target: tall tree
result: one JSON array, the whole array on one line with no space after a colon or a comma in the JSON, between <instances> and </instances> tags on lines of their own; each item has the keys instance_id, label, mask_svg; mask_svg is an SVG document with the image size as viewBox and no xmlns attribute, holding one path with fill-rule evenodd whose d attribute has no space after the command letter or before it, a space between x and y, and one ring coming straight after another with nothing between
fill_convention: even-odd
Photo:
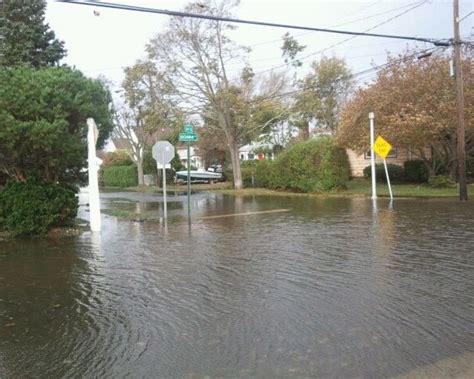
<instances>
[{"instance_id":1,"label":"tall tree","mask_svg":"<svg viewBox=\"0 0 474 379\"><path fill-rule=\"evenodd\" d=\"M179 122L182 118L179 109L169 96L172 88L164 79L164 75L150 62L143 62L139 61L133 66L125 69L125 78L122 85L125 103L121 108L116 111L115 124L116 122L115 132L118 136L126 140L128 145L128 153L137 167L139 185L144 185L144 173L143 166L145 150L150 147L159 139L173 139L178 128Z\"/></svg>"},{"instance_id":2,"label":"tall tree","mask_svg":"<svg viewBox=\"0 0 474 379\"><path fill-rule=\"evenodd\" d=\"M200 113L203 118L214 120L212 126L218 129L225 137L232 163L235 188L242 188L242 180L238 150L248 132L244 130L249 124L241 122L243 118L236 117L242 108L249 99L247 95L251 94L251 87L252 75L249 69L243 70L242 78L235 80L230 79L227 66L233 62L239 61L243 65L242 59L249 50L237 45L228 38L227 32L235 27L227 23L211 20L176 17L171 19L166 31L153 38L147 47L150 59L159 67L164 67L169 76L169 80L175 84L181 103L187 105L190 112ZM189 4L184 10L195 13L210 14L220 16L230 16L233 9L239 2L231 0L218 3L208 0ZM246 112L250 117L251 107L247 107ZM255 125L249 127L254 129Z\"/></svg>"},{"instance_id":3,"label":"tall tree","mask_svg":"<svg viewBox=\"0 0 474 379\"><path fill-rule=\"evenodd\" d=\"M306 47L305 45L301 45L296 39L287 32L283 35L282 40L283 38L283 44L281 48L285 63L290 64L296 68L302 66L302 62L297 57L298 54L303 51Z\"/></svg>"},{"instance_id":4,"label":"tall tree","mask_svg":"<svg viewBox=\"0 0 474 379\"><path fill-rule=\"evenodd\" d=\"M338 125L341 110L348 97L353 85L350 72L344 60L336 57L322 57L320 61L314 62L311 67L312 71L296 84L299 91L295 97L295 101L292 110L292 123L300 129L305 140L309 136L309 128L310 124L314 124L318 131L324 132L335 133Z\"/></svg>"},{"instance_id":5,"label":"tall tree","mask_svg":"<svg viewBox=\"0 0 474 379\"><path fill-rule=\"evenodd\" d=\"M387 66L378 73L376 81L370 86L358 91L344 110L338 135L339 142L359 152L369 149L367 119L368 112L375 112L377 132L387 138L393 145L410 146L413 154L424 161L431 174L437 174L442 166L454 179L457 165L456 146L456 110L454 81L449 75L449 58L441 54L418 60L413 52L408 51L397 57L389 57ZM466 145L468 155L474 148L474 76L467 74L464 79L465 99ZM472 56L466 56L463 63L466 74L471 71L473 63Z\"/></svg>"},{"instance_id":6,"label":"tall tree","mask_svg":"<svg viewBox=\"0 0 474 379\"><path fill-rule=\"evenodd\" d=\"M20 64L24 64L29 65L35 68L46 66L57 65L66 54L63 42L55 38L55 34L44 21L46 4L45 0L3 0L0 4L0 65L10 66Z\"/></svg>"},{"instance_id":7,"label":"tall tree","mask_svg":"<svg viewBox=\"0 0 474 379\"><path fill-rule=\"evenodd\" d=\"M199 153L203 160L205 165L216 164L220 164L224 168L227 156L228 148L225 142L225 137L222 132L206 125L199 129L199 139L196 145Z\"/></svg>"},{"instance_id":8,"label":"tall tree","mask_svg":"<svg viewBox=\"0 0 474 379\"><path fill-rule=\"evenodd\" d=\"M66 68L49 67L33 70L23 66L0 68L0 142L0 171L16 181L25 182L31 175L53 183L83 184L86 175L82 168L86 166L87 152L87 128L86 121L88 117L94 117L99 127L99 148L108 137L112 129L112 122L109 107L111 100L110 94L99 81L85 78L80 72Z\"/></svg>"}]
</instances>

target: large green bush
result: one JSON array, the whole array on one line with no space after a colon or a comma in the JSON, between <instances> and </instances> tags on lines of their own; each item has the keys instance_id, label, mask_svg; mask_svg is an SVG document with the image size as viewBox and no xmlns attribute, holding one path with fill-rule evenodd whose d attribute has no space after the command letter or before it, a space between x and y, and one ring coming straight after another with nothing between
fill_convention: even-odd
<instances>
[{"instance_id":1,"label":"large green bush","mask_svg":"<svg viewBox=\"0 0 474 379\"><path fill-rule=\"evenodd\" d=\"M76 216L78 205L78 201L73 190L54 184L37 181L30 181L26 183L16 182L8 182L4 189L0 193L0 228L9 231L18 236L42 234L48 231L51 227L64 225Z\"/></svg>"},{"instance_id":2,"label":"large green bush","mask_svg":"<svg viewBox=\"0 0 474 379\"><path fill-rule=\"evenodd\" d=\"M106 169L110 167L121 166L130 166L134 165L132 160L125 150L117 150L115 151L106 153L103 158L102 163L99 170L98 175L99 186L106 186L104 177L104 173Z\"/></svg>"},{"instance_id":3,"label":"large green bush","mask_svg":"<svg viewBox=\"0 0 474 379\"><path fill-rule=\"evenodd\" d=\"M138 186L137 167L133 165L131 166L115 166L109 167L104 169L103 179L105 187L127 187Z\"/></svg>"},{"instance_id":4,"label":"large green bush","mask_svg":"<svg viewBox=\"0 0 474 379\"><path fill-rule=\"evenodd\" d=\"M387 168L389 176L391 183L403 183L405 176L404 172L403 167L393 164L387 164ZM386 182L386 176L385 169L383 164L376 164L376 181ZM363 173L365 178L371 178L371 167L370 165L364 168Z\"/></svg>"},{"instance_id":5,"label":"large green bush","mask_svg":"<svg viewBox=\"0 0 474 379\"><path fill-rule=\"evenodd\" d=\"M338 188L343 188L350 177L350 167L347 155L344 149L336 145L332 137L325 136L295 144L280 154L272 164L268 164L265 171L265 178L263 181L271 188L293 190L301 192L323 192Z\"/></svg>"},{"instance_id":6,"label":"large green bush","mask_svg":"<svg viewBox=\"0 0 474 379\"><path fill-rule=\"evenodd\" d=\"M93 117L98 125L99 131L97 147L101 147L113 128L112 117L109 107L111 99L110 94L100 81L86 78L81 72L65 67L49 67L34 70L24 66L12 67L4 67L0 66L0 171L7 172L12 180L21 182L30 177L36 177L52 183L58 182L73 185L86 183L87 174L83 169L87 164L87 126L86 121L88 117Z\"/></svg>"},{"instance_id":7,"label":"large green bush","mask_svg":"<svg viewBox=\"0 0 474 379\"><path fill-rule=\"evenodd\" d=\"M273 173L272 169L274 162L269 160L251 160L242 162L241 166L242 180L245 187L269 187L272 180Z\"/></svg>"},{"instance_id":8,"label":"large green bush","mask_svg":"<svg viewBox=\"0 0 474 379\"><path fill-rule=\"evenodd\" d=\"M256 187L256 166L259 162L255 160L250 160L248 161L243 161L241 164L241 170L242 180L244 187Z\"/></svg>"},{"instance_id":9,"label":"large green bush","mask_svg":"<svg viewBox=\"0 0 474 379\"><path fill-rule=\"evenodd\" d=\"M428 181L428 171L425 164L423 160L410 160L404 162L404 166L405 178L406 181L412 183L420 183Z\"/></svg>"}]
</instances>

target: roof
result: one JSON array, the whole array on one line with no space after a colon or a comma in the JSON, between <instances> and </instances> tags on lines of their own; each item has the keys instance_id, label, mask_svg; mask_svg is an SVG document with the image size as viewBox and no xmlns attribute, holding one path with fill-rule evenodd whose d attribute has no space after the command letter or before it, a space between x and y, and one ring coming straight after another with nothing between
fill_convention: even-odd
<instances>
[{"instance_id":1,"label":"roof","mask_svg":"<svg viewBox=\"0 0 474 379\"><path fill-rule=\"evenodd\" d=\"M112 141L116 149L123 150L128 150L130 149L130 145L127 139L123 138L112 138Z\"/></svg>"}]
</instances>

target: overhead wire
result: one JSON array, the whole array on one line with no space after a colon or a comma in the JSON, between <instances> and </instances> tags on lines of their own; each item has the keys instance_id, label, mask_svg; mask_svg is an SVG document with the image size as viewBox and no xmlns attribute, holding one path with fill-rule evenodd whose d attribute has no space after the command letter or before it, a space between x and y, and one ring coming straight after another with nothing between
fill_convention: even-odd
<instances>
[{"instance_id":1,"label":"overhead wire","mask_svg":"<svg viewBox=\"0 0 474 379\"><path fill-rule=\"evenodd\" d=\"M419 7L427 2L427 0L422 1L417 3L408 9L402 12L367 29L366 31L370 31L391 21L402 16L407 13ZM321 54L333 48L341 45L353 39L358 37L358 35L355 35L333 44L327 47L312 53L306 55L298 59L299 61L304 60L310 57ZM255 73L255 75L259 75L268 72L272 71L279 68L286 67L287 63L269 68Z\"/></svg>"},{"instance_id":2,"label":"overhead wire","mask_svg":"<svg viewBox=\"0 0 474 379\"><path fill-rule=\"evenodd\" d=\"M332 25L329 27L336 27L346 25L357 22L365 20L372 18L401 9L406 8L411 6L413 4L409 4L399 7L395 8L367 16L353 20ZM268 44L276 42L281 42L281 38L260 42L255 44L249 45L249 47L262 46L260 45ZM313 32L306 32L300 33L295 35L294 37L299 37L307 35L313 34ZM372 6L380 4L380 1L368 5L370 6L363 8L364 11L372 7ZM360 10L356 12L356 13L360 13Z\"/></svg>"},{"instance_id":3,"label":"overhead wire","mask_svg":"<svg viewBox=\"0 0 474 379\"><path fill-rule=\"evenodd\" d=\"M383 69L413 58L423 53L428 53L426 52L434 53L445 49L445 47L432 47L432 48L421 50L413 53L409 55L396 60L367 69L339 78L335 80L337 82L343 80L353 79L360 76L367 74L371 74ZM315 86L309 86L305 87L299 88L293 90L277 94L263 98L252 100L248 102L249 104L262 102L276 98L278 98L296 94L297 93L307 91L315 88Z\"/></svg>"},{"instance_id":4,"label":"overhead wire","mask_svg":"<svg viewBox=\"0 0 474 379\"><path fill-rule=\"evenodd\" d=\"M113 3L92 1L90 0L56 0L56 1L65 3L98 7L110 8L124 10L149 13L161 14L169 16L187 18L192 18L233 23L271 27L278 28L292 29L314 31L318 32L361 36L382 38L399 39L431 43L437 46L449 46L450 42L445 40L419 37L361 32L304 26L288 24L251 20L240 19L228 17L180 11L175 11L162 9L142 7Z\"/></svg>"}]
</instances>

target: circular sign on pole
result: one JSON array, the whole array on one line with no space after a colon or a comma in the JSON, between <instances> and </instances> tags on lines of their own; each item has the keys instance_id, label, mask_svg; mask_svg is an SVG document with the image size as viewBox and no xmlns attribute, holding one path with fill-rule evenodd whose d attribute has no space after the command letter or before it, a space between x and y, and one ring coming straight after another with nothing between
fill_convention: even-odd
<instances>
[{"instance_id":1,"label":"circular sign on pole","mask_svg":"<svg viewBox=\"0 0 474 379\"><path fill-rule=\"evenodd\" d=\"M160 166L165 165L171 162L171 161L175 156L175 148L170 142L166 141L159 141L154 144L152 151L152 156L157 162Z\"/></svg>"}]
</instances>

